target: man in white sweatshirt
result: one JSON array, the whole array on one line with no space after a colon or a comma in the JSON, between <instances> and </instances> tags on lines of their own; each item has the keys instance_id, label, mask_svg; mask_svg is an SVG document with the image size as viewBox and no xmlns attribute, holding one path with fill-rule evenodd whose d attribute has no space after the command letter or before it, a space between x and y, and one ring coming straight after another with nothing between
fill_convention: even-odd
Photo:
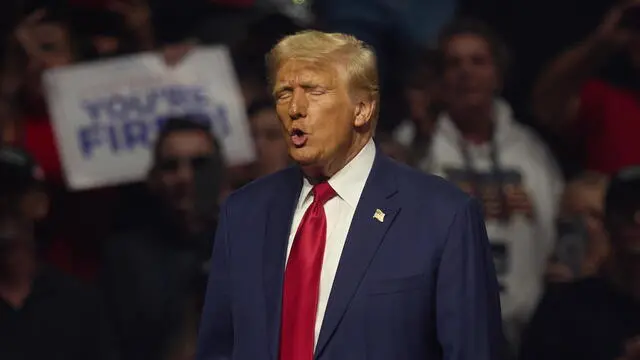
<instances>
[{"instance_id":1,"label":"man in white sweatshirt","mask_svg":"<svg viewBox=\"0 0 640 360\"><path fill-rule=\"evenodd\" d=\"M510 343L516 347L522 329L528 320L538 301L542 292L545 263L553 248L557 207L563 184L561 174L547 148L531 131L515 121L510 106L502 99L496 96L501 87L505 66L506 50L490 31L482 24L470 21L452 23L444 29L439 45L442 69L442 94L447 109L439 116L427 156L419 164L423 170L436 173L457 183L468 192L482 200L485 206L485 218L501 288L501 299L505 332Z\"/></svg>"}]
</instances>

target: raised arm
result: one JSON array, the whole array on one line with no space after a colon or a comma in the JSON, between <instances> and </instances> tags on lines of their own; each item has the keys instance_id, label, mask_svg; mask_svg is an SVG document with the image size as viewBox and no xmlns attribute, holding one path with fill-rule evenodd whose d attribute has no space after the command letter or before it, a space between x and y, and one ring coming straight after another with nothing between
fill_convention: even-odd
<instances>
[{"instance_id":1,"label":"raised arm","mask_svg":"<svg viewBox=\"0 0 640 360\"><path fill-rule=\"evenodd\" d=\"M565 52L556 59L540 77L534 87L533 94L533 105L536 116L542 124L556 130L562 130L569 126L576 120L580 106L580 90L585 81L616 52L625 46L630 38L630 31L622 27L620 23L626 8L639 5L640 1L632 1L622 6L614 7L606 16L596 31L578 45Z\"/></svg>"}]
</instances>

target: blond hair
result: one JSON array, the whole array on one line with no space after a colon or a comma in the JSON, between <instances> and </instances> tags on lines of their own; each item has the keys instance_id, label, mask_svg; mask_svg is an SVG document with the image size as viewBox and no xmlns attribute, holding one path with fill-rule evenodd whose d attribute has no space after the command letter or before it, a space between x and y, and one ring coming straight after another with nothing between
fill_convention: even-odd
<instances>
[{"instance_id":1,"label":"blond hair","mask_svg":"<svg viewBox=\"0 0 640 360\"><path fill-rule=\"evenodd\" d=\"M376 103L379 99L379 84L376 57L371 47L353 36L340 33L328 33L312 30L307 30L285 37L276 44L266 56L267 63L268 79L271 87L275 86L275 79L278 69L287 61L293 59L301 59L323 63L342 62L345 66L349 82L352 89L366 91Z\"/></svg>"}]
</instances>

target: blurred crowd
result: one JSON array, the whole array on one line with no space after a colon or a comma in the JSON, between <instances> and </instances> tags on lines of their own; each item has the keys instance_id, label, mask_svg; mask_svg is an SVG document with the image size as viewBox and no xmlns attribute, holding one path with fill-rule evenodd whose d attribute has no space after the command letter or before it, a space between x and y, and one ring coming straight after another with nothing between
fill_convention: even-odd
<instances>
[{"instance_id":1,"label":"blurred crowd","mask_svg":"<svg viewBox=\"0 0 640 360\"><path fill-rule=\"evenodd\" d=\"M482 201L500 287L506 344L513 360L640 360L640 49L640 1L595 1L405 0L49 0L31 1L11 0L1 5L0 130L0 360L60 359L116 359L182 360L193 359L218 206L230 192L256 179L291 165L265 74L264 54L283 36L309 28L350 33L370 44L377 52L382 88L380 124L375 138L380 151L405 164L447 178ZM49 69L155 51L169 67L178 65L195 48L215 44L229 47L257 154L254 164L227 167L220 142L210 128L186 115L167 119L150 151L151 165L144 180L136 183L78 192L68 189L42 83L42 74Z\"/></svg>"}]
</instances>

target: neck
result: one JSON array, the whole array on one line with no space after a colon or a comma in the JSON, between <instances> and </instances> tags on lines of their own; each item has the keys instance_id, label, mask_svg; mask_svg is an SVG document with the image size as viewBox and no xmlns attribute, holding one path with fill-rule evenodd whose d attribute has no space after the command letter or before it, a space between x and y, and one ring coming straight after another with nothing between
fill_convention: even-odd
<instances>
[{"instance_id":1,"label":"neck","mask_svg":"<svg viewBox=\"0 0 640 360\"><path fill-rule=\"evenodd\" d=\"M320 182L328 180L330 178L343 168L361 152L371 138L371 134L366 136L356 136L352 142L347 152L342 156L337 157L328 162L323 166L301 166L303 172L311 184L316 184Z\"/></svg>"},{"instance_id":2,"label":"neck","mask_svg":"<svg viewBox=\"0 0 640 360\"><path fill-rule=\"evenodd\" d=\"M492 104L486 104L488 105L472 107L461 109L453 109L449 110L450 117L463 136L463 137L483 142L489 141L491 139L493 130L493 108Z\"/></svg>"}]
</instances>

